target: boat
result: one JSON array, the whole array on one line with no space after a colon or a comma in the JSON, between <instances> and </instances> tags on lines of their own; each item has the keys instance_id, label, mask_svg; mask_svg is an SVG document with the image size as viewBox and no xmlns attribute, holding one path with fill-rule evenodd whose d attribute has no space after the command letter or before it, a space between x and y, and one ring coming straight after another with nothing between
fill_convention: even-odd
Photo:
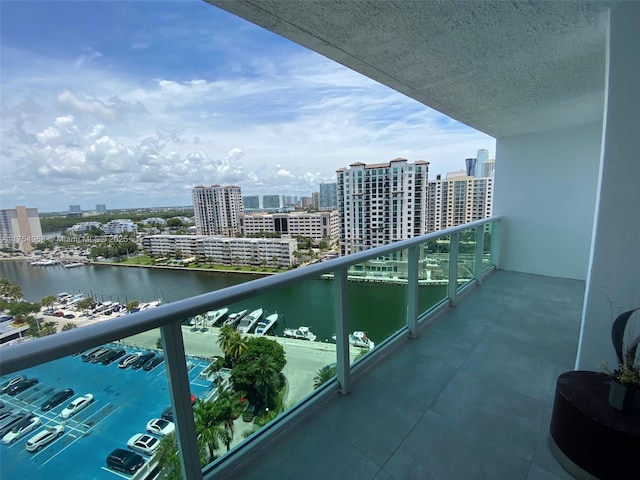
<instances>
[{"instance_id":1,"label":"boat","mask_svg":"<svg viewBox=\"0 0 640 480\"><path fill-rule=\"evenodd\" d=\"M307 326L301 326L296 329L285 329L283 333L285 337L303 340L315 341L316 335L311 332Z\"/></svg>"},{"instance_id":2,"label":"boat","mask_svg":"<svg viewBox=\"0 0 640 480\"><path fill-rule=\"evenodd\" d=\"M245 316L240 322L238 326L238 331L243 334L249 333L260 319L264 311L260 308L251 312L251 313Z\"/></svg>"},{"instance_id":3,"label":"boat","mask_svg":"<svg viewBox=\"0 0 640 480\"><path fill-rule=\"evenodd\" d=\"M246 309L239 312L233 313L229 315L225 321L224 320L223 326L235 327L238 322L246 315L247 311Z\"/></svg>"},{"instance_id":4,"label":"boat","mask_svg":"<svg viewBox=\"0 0 640 480\"><path fill-rule=\"evenodd\" d=\"M375 343L367 336L366 332L360 331L355 331L348 336L349 344L356 347L372 349L375 347ZM332 337L335 342L336 339L336 335L334 333Z\"/></svg>"},{"instance_id":5,"label":"boat","mask_svg":"<svg viewBox=\"0 0 640 480\"><path fill-rule=\"evenodd\" d=\"M229 309L225 307L225 308L220 309L211 311L208 311L206 315L207 319L208 320L206 320L209 326L214 326L228 313Z\"/></svg>"},{"instance_id":6,"label":"boat","mask_svg":"<svg viewBox=\"0 0 640 480\"><path fill-rule=\"evenodd\" d=\"M366 333L362 331L355 331L349 335L349 344L356 347L372 349L375 347L375 343L369 339Z\"/></svg>"},{"instance_id":7,"label":"boat","mask_svg":"<svg viewBox=\"0 0 640 480\"><path fill-rule=\"evenodd\" d=\"M276 311L276 313L270 315L266 317L264 321L261 321L256 324L255 334L260 335L266 335L273 326L274 326L278 319L278 315Z\"/></svg>"},{"instance_id":8,"label":"boat","mask_svg":"<svg viewBox=\"0 0 640 480\"><path fill-rule=\"evenodd\" d=\"M85 263L79 262L74 262L72 263L63 264L65 268L72 268L76 267L85 266Z\"/></svg>"}]
</instances>

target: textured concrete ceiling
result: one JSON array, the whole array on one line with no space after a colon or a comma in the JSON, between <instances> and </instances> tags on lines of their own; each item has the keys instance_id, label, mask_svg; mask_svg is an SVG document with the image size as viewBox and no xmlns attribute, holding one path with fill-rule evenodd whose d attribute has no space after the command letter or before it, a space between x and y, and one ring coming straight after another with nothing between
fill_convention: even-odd
<instances>
[{"instance_id":1,"label":"textured concrete ceiling","mask_svg":"<svg viewBox=\"0 0 640 480\"><path fill-rule=\"evenodd\" d=\"M605 45L608 2L541 1L529 2L486 1L342 0L205 0L211 3L341 63L455 119L495 137L501 137L561 128L600 120L602 116L605 72Z\"/></svg>"}]
</instances>

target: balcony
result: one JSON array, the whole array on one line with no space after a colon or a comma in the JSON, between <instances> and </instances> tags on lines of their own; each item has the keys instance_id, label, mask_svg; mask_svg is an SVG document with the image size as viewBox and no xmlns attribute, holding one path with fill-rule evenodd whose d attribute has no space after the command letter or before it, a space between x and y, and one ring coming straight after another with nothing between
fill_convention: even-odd
<instances>
[{"instance_id":1,"label":"balcony","mask_svg":"<svg viewBox=\"0 0 640 480\"><path fill-rule=\"evenodd\" d=\"M332 478L372 478L387 474L394 478L556 478L564 474L547 449L547 430L555 377L572 367L575 356L584 282L502 271L485 276L493 269L499 243L499 219L490 219L378 248L304 269L232 287L137 314L135 318L117 320L3 349L2 372L6 374L42 364L95 345L161 328L170 391L187 478L242 478L297 477L325 478L330 465ZM257 301L264 293L315 278L320 274L329 274L333 284L334 317L337 345L324 347L324 362L336 361L336 376L314 392L297 397L297 402L250 438L234 442L235 448L201 471L189 398L190 383L184 356L191 348L179 321L193 314L245 299ZM351 265L383 265L390 255L400 253L408 262L397 262L393 271L373 267L372 274L397 284L401 308L398 313L404 320L389 317L384 335L376 348L357 361L348 339L350 317L363 307L349 301ZM427 253L426 242L446 237L451 251L444 253ZM425 302L423 282L441 282L440 297ZM389 299L369 297L368 303L385 302ZM466 455L451 456L462 448ZM145 420L154 413L145 409ZM368 273L356 273L356 279Z\"/></svg>"}]
</instances>

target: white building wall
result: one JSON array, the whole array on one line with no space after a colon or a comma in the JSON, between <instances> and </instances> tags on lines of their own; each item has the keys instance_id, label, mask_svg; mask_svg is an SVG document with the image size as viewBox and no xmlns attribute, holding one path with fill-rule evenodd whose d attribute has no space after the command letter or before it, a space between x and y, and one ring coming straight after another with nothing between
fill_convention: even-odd
<instances>
[{"instance_id":1,"label":"white building wall","mask_svg":"<svg viewBox=\"0 0 640 480\"><path fill-rule=\"evenodd\" d=\"M497 139L497 149L496 162L501 166L496 171L494 187L494 214L504 216L499 268L529 273L586 280L596 193L600 147L601 126L597 124L587 124L576 128Z\"/></svg>"},{"instance_id":2,"label":"white building wall","mask_svg":"<svg viewBox=\"0 0 640 480\"><path fill-rule=\"evenodd\" d=\"M611 10L607 88L608 94L605 106L605 121L597 203L593 233L593 245L590 258L576 369L596 370L601 361L607 361L611 368L618 363L612 346L610 330L614 317L623 312L640 306L640 185L640 162L638 158L638 136L640 132L640 89L637 82L640 77L640 36L637 21L640 16L640 3L628 2ZM640 334L636 323L634 335Z\"/></svg>"}]
</instances>

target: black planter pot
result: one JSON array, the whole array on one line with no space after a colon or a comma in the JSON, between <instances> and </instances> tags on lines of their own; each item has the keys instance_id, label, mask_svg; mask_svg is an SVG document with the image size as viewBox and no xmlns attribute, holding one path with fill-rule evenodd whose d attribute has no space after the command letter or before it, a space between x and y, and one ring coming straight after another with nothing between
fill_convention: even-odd
<instances>
[{"instance_id":1,"label":"black planter pot","mask_svg":"<svg viewBox=\"0 0 640 480\"><path fill-rule=\"evenodd\" d=\"M638 390L637 386L635 385L622 384L612 380L610 384L609 397L609 404L613 407L623 412L628 413L632 411L634 403L635 396Z\"/></svg>"}]
</instances>

